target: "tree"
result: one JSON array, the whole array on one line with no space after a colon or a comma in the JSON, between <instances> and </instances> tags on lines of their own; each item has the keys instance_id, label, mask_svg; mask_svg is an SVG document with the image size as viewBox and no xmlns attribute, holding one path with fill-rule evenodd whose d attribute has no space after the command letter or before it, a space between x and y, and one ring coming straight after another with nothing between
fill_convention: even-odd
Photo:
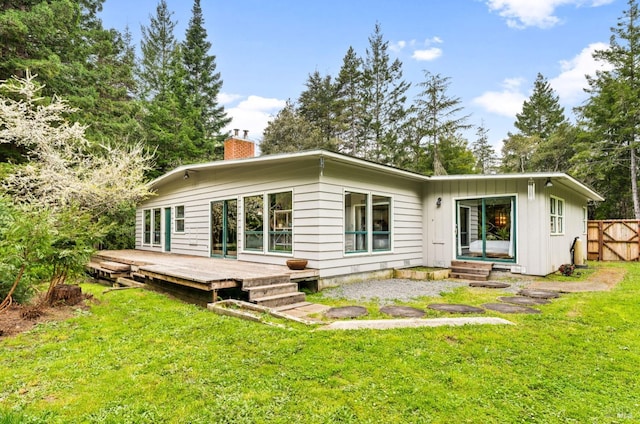
<instances>
[{"instance_id":1,"label":"tree","mask_svg":"<svg viewBox=\"0 0 640 424\"><path fill-rule=\"evenodd\" d=\"M260 148L262 154L287 153L296 152L313 149L326 148L331 150L332 146L325 143L321 130L301 116L291 102L287 102L285 106L277 115L273 120L269 122L264 132L263 138Z\"/></svg>"},{"instance_id":2,"label":"tree","mask_svg":"<svg viewBox=\"0 0 640 424\"><path fill-rule=\"evenodd\" d=\"M460 98L448 96L447 91L450 85L450 78L432 74L425 70L424 74L425 80L419 84L421 90L416 99L412 112L412 121L416 131L417 141L414 145L414 149L420 150L430 146L433 167L431 171L436 175L446 174L439 152L438 146L440 141L446 139L459 138L459 132L472 126L466 123L469 115L458 116L463 110ZM427 172L427 169L417 169L421 172Z\"/></svg>"},{"instance_id":3,"label":"tree","mask_svg":"<svg viewBox=\"0 0 640 424\"><path fill-rule=\"evenodd\" d=\"M231 118L227 117L224 107L217 102L223 82L220 73L216 71L216 56L208 54L211 48L211 43L207 41L207 33L204 27L204 20L199 0L194 0L191 17L186 33L186 37L182 45L182 58L186 70L185 81L186 95L196 112L194 143L198 151L197 154L200 159L213 159L216 146L221 145L222 137L220 131L231 122Z\"/></svg>"},{"instance_id":4,"label":"tree","mask_svg":"<svg viewBox=\"0 0 640 424\"><path fill-rule=\"evenodd\" d=\"M362 68L363 64L362 59L357 56L353 47L349 48L343 59L343 63L335 82L336 89L336 126L337 136L340 141L338 151L358 157L364 157L366 150L366 146L364 141L363 106L361 101L362 93L362 78L363 80Z\"/></svg>"},{"instance_id":5,"label":"tree","mask_svg":"<svg viewBox=\"0 0 640 424\"><path fill-rule=\"evenodd\" d=\"M596 72L596 77L588 78L590 96L585 105L580 110L585 126L593 133L592 142L588 147L588 155L595 158L598 166L603 172L607 184L612 180L616 180L617 173L623 170L627 187L631 188L630 192L623 188L608 201L619 202L626 196L630 197L633 205L633 217L640 220L640 200L638 190L638 146L640 130L640 78L638 64L640 57L640 28L638 24L639 12L636 0L628 0L628 8L618 20L616 27L611 28L612 33L608 48L594 52L595 59L610 66L610 70Z\"/></svg>"},{"instance_id":6,"label":"tree","mask_svg":"<svg viewBox=\"0 0 640 424\"><path fill-rule=\"evenodd\" d=\"M521 134L527 137L537 137L542 140L547 140L566 120L564 113L564 108L559 105L559 98L548 82L541 73L538 73L534 85L532 93L528 100L524 101L521 112L516 115L516 120L514 124Z\"/></svg>"},{"instance_id":7,"label":"tree","mask_svg":"<svg viewBox=\"0 0 640 424\"><path fill-rule=\"evenodd\" d=\"M384 41L380 25L376 23L374 32L369 38L369 44L363 64L361 100L362 104L362 120L365 149L364 158L378 162L393 165L402 159L395 156L403 150L399 148L401 144L398 135L405 124L406 112L405 107L406 93L411 85L402 79L402 63L397 59L391 62L388 52L388 41Z\"/></svg>"},{"instance_id":8,"label":"tree","mask_svg":"<svg viewBox=\"0 0 640 424\"><path fill-rule=\"evenodd\" d=\"M84 267L92 247L99 238L105 223L101 219L122 205L140 201L150 195L143 178L150 161L140 145L121 147L115 145L91 143L84 135L85 127L77 123L71 123L64 118L73 110L61 98L46 99L39 96L43 88L28 71L25 78L15 78L0 85L0 143L12 142L26 150L31 162L17 168L3 181L2 188L24 212L20 218L26 222L11 240L29 239L36 237L51 241L44 245L36 244L18 253L19 271L9 297L22 277L29 261L35 260L50 272L49 301L55 287L64 283L70 274ZM46 228L28 224L34 220L50 222ZM44 231L47 237L37 234Z\"/></svg>"},{"instance_id":9,"label":"tree","mask_svg":"<svg viewBox=\"0 0 640 424\"><path fill-rule=\"evenodd\" d=\"M488 135L488 130L485 126L483 121L477 129L476 133L477 137L476 141L472 145L472 152L475 158L476 169L482 174L489 174L494 172L497 160L495 151L489 142Z\"/></svg>"},{"instance_id":10,"label":"tree","mask_svg":"<svg viewBox=\"0 0 640 424\"><path fill-rule=\"evenodd\" d=\"M323 144L330 145L335 144L337 129L337 124L336 120L337 114L336 86L333 83L330 75L322 76L316 71L310 74L305 85L307 89L300 94L298 101L298 114L321 131Z\"/></svg>"}]
</instances>

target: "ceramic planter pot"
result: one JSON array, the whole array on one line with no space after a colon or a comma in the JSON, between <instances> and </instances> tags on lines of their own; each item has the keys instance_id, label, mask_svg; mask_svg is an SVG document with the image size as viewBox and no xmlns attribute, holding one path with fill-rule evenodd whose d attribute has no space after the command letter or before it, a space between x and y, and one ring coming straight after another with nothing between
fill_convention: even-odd
<instances>
[{"instance_id":1,"label":"ceramic planter pot","mask_svg":"<svg viewBox=\"0 0 640 424\"><path fill-rule=\"evenodd\" d=\"M304 270L308 262L308 260L304 259L290 259L286 261L286 265L292 270Z\"/></svg>"}]
</instances>

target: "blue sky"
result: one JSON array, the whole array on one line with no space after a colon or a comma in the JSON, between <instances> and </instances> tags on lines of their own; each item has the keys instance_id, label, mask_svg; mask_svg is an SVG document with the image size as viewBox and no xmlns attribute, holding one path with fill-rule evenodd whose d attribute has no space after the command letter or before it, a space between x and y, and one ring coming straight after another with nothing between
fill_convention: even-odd
<instances>
[{"instance_id":1,"label":"blue sky","mask_svg":"<svg viewBox=\"0 0 640 424\"><path fill-rule=\"evenodd\" d=\"M361 57L365 56L369 38L378 22L390 47L390 56L402 60L405 80L412 83L411 98L417 93L417 84L423 81L424 70L450 78L449 95L459 97L472 125L483 123L489 130L490 140L498 152L507 133L514 130L513 123L523 101L528 98L538 71L547 78L558 95L567 115L571 117L571 109L584 101L585 74L593 74L599 65L590 57L593 50L607 48L612 28L628 5L624 0L338 0L312 1L290 0L201 0L206 29L223 83L220 100L233 120L229 128L248 129L250 139L259 141L268 121L282 108L287 99L297 99L309 74L317 70L322 74L337 75L348 47L352 46ZM148 25L150 16L155 14L157 0L106 0L101 15L105 27L121 30L128 26L138 44L141 25ZM166 0L177 21L176 38L182 40L191 15L192 0ZM475 131L465 135L475 141Z\"/></svg>"}]
</instances>

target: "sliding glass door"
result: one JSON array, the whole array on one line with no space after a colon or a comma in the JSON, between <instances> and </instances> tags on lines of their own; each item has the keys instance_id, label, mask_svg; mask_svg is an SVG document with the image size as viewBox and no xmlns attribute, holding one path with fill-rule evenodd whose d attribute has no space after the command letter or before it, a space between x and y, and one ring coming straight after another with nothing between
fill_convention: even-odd
<instances>
[{"instance_id":1,"label":"sliding glass door","mask_svg":"<svg viewBox=\"0 0 640 424\"><path fill-rule=\"evenodd\" d=\"M211 203L211 256L215 257L232 258L237 258L237 200L233 199L229 200L215 201Z\"/></svg>"},{"instance_id":2,"label":"sliding glass door","mask_svg":"<svg viewBox=\"0 0 640 424\"><path fill-rule=\"evenodd\" d=\"M515 261L515 196L507 197L493 197L458 200L456 204L456 224L457 232L456 245L457 257L461 259L481 259L510 262Z\"/></svg>"}]
</instances>

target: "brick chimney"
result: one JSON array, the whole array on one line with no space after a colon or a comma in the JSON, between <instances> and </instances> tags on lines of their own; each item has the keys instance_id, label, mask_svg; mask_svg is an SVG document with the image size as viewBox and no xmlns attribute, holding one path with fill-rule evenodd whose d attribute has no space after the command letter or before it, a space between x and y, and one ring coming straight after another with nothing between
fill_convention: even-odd
<instances>
[{"instance_id":1,"label":"brick chimney","mask_svg":"<svg viewBox=\"0 0 640 424\"><path fill-rule=\"evenodd\" d=\"M240 159L245 158L250 158L255 156L255 144L251 141L246 139L248 135L248 130L244 130L243 139L239 138L239 129L234 129L234 135L226 140L224 143L224 160Z\"/></svg>"}]
</instances>

